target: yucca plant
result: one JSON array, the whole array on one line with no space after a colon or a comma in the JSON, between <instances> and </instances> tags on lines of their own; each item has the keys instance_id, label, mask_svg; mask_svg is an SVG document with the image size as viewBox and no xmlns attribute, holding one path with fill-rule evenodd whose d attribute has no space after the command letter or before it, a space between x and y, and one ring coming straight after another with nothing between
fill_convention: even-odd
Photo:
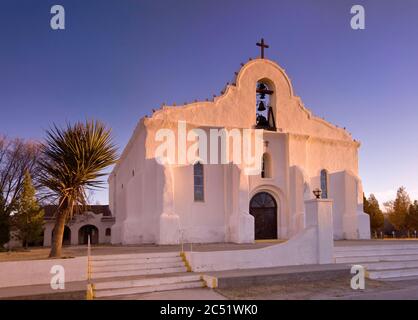
<instances>
[{"instance_id":1,"label":"yucca plant","mask_svg":"<svg viewBox=\"0 0 418 320\"><path fill-rule=\"evenodd\" d=\"M103 170L117 161L117 151L111 137L111 130L107 129L105 125L97 121L87 121L84 123L78 122L73 125L69 124L63 128L53 125L52 129L48 130L46 140L41 147L42 155L40 183L49 190L58 202L58 207L53 235L50 257L61 257L63 235L66 222L75 214L87 205L87 190L101 188L104 182L100 179L106 175Z\"/></svg>"}]
</instances>

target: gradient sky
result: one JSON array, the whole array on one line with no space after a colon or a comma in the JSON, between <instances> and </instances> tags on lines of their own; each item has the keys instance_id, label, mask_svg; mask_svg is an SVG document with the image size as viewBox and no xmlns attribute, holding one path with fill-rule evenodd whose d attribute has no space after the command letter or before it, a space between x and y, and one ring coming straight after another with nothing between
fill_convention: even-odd
<instances>
[{"instance_id":1,"label":"gradient sky","mask_svg":"<svg viewBox=\"0 0 418 320\"><path fill-rule=\"evenodd\" d=\"M41 139L52 123L63 124L67 121L100 119L112 127L115 140L122 151L139 119L164 103L183 102L210 97L221 90L239 68L240 63L260 54L255 44L263 36L270 45L266 56L281 65L291 78L295 93L314 114L340 126L345 126L362 144L360 151L360 172L366 194L374 192L381 201L394 198L397 187L404 185L413 198L418 199L418 0L347 1L343 0L164 0L24 0L0 0L0 132L10 137ZM66 12L66 31L53 31L50 27L50 7L55 4L64 5ZM366 9L366 30L350 29L350 7L361 3ZM107 190L95 193L96 200L107 204Z\"/></svg>"}]
</instances>

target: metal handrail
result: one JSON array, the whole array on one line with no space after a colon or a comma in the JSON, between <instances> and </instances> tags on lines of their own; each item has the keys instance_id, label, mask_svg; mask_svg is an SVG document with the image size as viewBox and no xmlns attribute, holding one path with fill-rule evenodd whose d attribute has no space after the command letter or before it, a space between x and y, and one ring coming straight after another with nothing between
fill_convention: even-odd
<instances>
[{"instance_id":1,"label":"metal handrail","mask_svg":"<svg viewBox=\"0 0 418 320\"><path fill-rule=\"evenodd\" d=\"M91 257L91 248L90 235L88 235L87 252L87 286L86 299L89 300L93 300L94 298L93 285L91 279L92 281L92 276Z\"/></svg>"},{"instance_id":2,"label":"metal handrail","mask_svg":"<svg viewBox=\"0 0 418 320\"><path fill-rule=\"evenodd\" d=\"M181 248L181 253L185 252L184 251L184 234L185 230L180 228L180 224L179 226L179 241ZM188 247L190 247L189 251L192 252L193 252L193 244L194 243L190 242L190 246Z\"/></svg>"},{"instance_id":3,"label":"metal handrail","mask_svg":"<svg viewBox=\"0 0 418 320\"><path fill-rule=\"evenodd\" d=\"M183 229L179 229L180 237L179 241L180 240L181 249L181 253L185 252L184 251L184 231Z\"/></svg>"},{"instance_id":4,"label":"metal handrail","mask_svg":"<svg viewBox=\"0 0 418 320\"><path fill-rule=\"evenodd\" d=\"M87 252L87 279L89 285L91 282L91 248L90 239L90 235L88 235Z\"/></svg>"}]
</instances>

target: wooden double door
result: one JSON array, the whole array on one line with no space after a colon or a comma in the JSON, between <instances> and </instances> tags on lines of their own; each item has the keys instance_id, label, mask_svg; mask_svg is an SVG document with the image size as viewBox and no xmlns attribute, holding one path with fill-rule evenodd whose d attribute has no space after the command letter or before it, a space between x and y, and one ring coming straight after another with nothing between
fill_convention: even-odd
<instances>
[{"instance_id":1,"label":"wooden double door","mask_svg":"<svg viewBox=\"0 0 418 320\"><path fill-rule=\"evenodd\" d=\"M250 214L254 216L255 224L255 240L268 239L277 239L277 204L273 196L266 192L260 192L253 196L250 202Z\"/></svg>"}]
</instances>

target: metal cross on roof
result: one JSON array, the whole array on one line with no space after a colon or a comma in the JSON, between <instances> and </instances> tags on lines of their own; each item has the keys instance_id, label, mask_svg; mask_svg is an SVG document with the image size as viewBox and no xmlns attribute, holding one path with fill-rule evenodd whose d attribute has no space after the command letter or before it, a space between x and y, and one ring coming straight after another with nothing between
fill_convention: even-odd
<instances>
[{"instance_id":1,"label":"metal cross on roof","mask_svg":"<svg viewBox=\"0 0 418 320\"><path fill-rule=\"evenodd\" d=\"M264 50L265 48L269 48L269 45L268 45L264 43L264 39L262 37L261 42L256 43L257 46L261 47L261 58L264 59Z\"/></svg>"}]
</instances>

